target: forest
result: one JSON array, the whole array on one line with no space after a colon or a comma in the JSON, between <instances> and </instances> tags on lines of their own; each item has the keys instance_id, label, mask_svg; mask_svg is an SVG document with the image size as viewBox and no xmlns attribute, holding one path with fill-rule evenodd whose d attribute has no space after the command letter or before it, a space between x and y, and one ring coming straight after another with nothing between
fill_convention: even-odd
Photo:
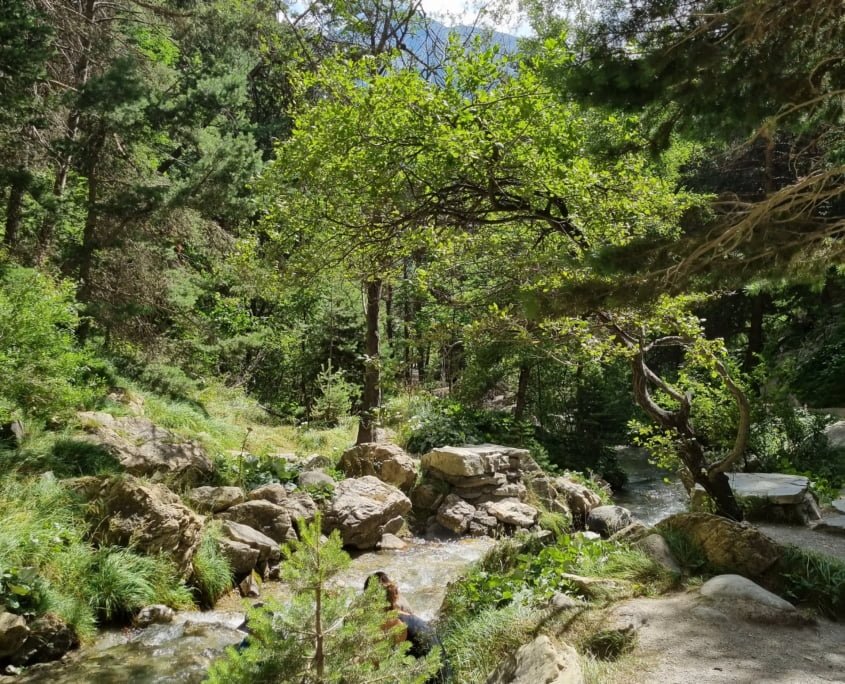
<instances>
[{"instance_id":1,"label":"forest","mask_svg":"<svg viewBox=\"0 0 845 684\"><path fill-rule=\"evenodd\" d=\"M637 447L653 464L705 497L708 514L739 523L755 514L732 489L730 473L777 473L804 478L821 508L845 496L845 441L832 438L845 406L845 20L839 0L531 0L491 3L458 20L427 11L425 0L3 0L0 11L0 512L0 657L10 675L29 669L7 624L35 633L38 621L57 614L74 644L94 640L99 627L129 623L149 604L211 608L242 576L215 509L186 503L185 517L202 515L183 554L114 531L133 487L168 487L188 502L196 488L252 490L298 482L317 512L317 528L286 523L279 575L308 594L321 552L320 523L328 534L349 450L388 442L417 458L445 447L490 444L525 450L548 477L570 476L607 504L631 477L620 461L620 446ZM287 655L272 619L253 615L262 646L217 662L210 681L365 682L379 666L387 681L439 681L401 650L388 654L380 625L353 601L358 634L334 633L337 651L324 659L319 597L312 655ZM599 555L572 541L579 513L528 497L558 542L535 552L547 564L530 566L511 546L445 597L445 652L479 648L455 637L455 625L472 634L480 611L517 611L514 594L545 592L566 564L601 575ZM811 602L828 618L845 615L845 566L830 559L823 591L805 575L801 590L760 582L794 603ZM147 439L187 448L190 478L168 460L166 477L135 465ZM486 681L496 661L463 666L458 655L455 681ZM336 573L348 566L344 529L324 550ZM343 677L345 653L358 639L374 652ZM596 664L585 666L588 682L634 681ZM402 488L417 512L425 481L426 456L414 490ZM301 484L316 462L327 482ZM634 578L653 593L664 575ZM306 624L315 619L310 599L296 613ZM525 641L504 643L490 658L512 652Z\"/></svg>"}]
</instances>

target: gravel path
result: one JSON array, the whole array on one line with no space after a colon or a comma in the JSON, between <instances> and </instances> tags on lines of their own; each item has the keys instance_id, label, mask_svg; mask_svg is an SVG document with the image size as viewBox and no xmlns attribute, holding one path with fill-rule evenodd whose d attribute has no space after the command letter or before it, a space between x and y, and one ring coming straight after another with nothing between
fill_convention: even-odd
<instances>
[{"instance_id":1,"label":"gravel path","mask_svg":"<svg viewBox=\"0 0 845 684\"><path fill-rule=\"evenodd\" d=\"M791 525L769 524L756 524L757 528L777 542L783 544L791 545L829 555L845 561L845 536L815 531L809 528Z\"/></svg>"}]
</instances>

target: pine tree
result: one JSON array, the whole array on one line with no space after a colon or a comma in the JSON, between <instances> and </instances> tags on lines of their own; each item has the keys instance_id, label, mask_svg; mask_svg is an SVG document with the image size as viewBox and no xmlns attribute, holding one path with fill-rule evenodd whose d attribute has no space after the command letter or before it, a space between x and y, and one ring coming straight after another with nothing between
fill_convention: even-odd
<instances>
[{"instance_id":1,"label":"pine tree","mask_svg":"<svg viewBox=\"0 0 845 684\"><path fill-rule=\"evenodd\" d=\"M440 667L437 653L418 661L407 654L409 642L398 643L396 628L384 629L393 616L387 611L383 587L375 582L364 594L330 585L331 578L350 564L350 558L343 550L339 534L335 531L326 539L321 538L321 522L319 518L314 523L301 525L300 532L301 540L285 546L281 577L291 589L291 598L283 602L271 601L249 612L250 635L246 647L239 650L230 649L226 658L214 664L207 680L210 684L251 684L255 682L293 682L304 684L360 684L380 682L423 682Z\"/></svg>"}]
</instances>

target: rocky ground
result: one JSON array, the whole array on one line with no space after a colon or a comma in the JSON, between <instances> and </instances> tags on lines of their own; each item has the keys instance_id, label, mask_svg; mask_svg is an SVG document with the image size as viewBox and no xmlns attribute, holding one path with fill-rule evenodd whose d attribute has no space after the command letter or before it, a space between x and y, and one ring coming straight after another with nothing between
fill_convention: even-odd
<instances>
[{"instance_id":1,"label":"rocky ground","mask_svg":"<svg viewBox=\"0 0 845 684\"><path fill-rule=\"evenodd\" d=\"M613 680L602 684L809 684L825 682L845 682L845 624L819 620L814 624L802 626L750 620L734 611L729 603L716 606L708 605L696 591L662 598L638 598L618 604L611 612L611 619L619 623L636 625L638 637L630 668L623 668Z\"/></svg>"}]
</instances>

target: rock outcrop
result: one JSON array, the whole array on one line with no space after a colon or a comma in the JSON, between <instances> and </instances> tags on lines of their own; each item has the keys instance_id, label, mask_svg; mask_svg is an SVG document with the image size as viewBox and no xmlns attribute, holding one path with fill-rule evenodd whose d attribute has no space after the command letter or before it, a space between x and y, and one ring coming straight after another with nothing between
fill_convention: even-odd
<instances>
[{"instance_id":1,"label":"rock outcrop","mask_svg":"<svg viewBox=\"0 0 845 684\"><path fill-rule=\"evenodd\" d=\"M579 655L570 645L554 643L547 635L540 635L531 642L520 647L515 654L502 663L487 680L486 684L583 684L584 680L580 665Z\"/></svg>"},{"instance_id":2,"label":"rock outcrop","mask_svg":"<svg viewBox=\"0 0 845 684\"><path fill-rule=\"evenodd\" d=\"M782 548L768 537L752 526L707 513L680 513L661 521L657 526L660 531L670 531L685 535L704 555L711 565L723 572L734 573L753 578L761 576L779 561L782 554Z\"/></svg>"},{"instance_id":3,"label":"rock outcrop","mask_svg":"<svg viewBox=\"0 0 845 684\"><path fill-rule=\"evenodd\" d=\"M89 440L102 445L114 454L124 470L132 475L146 477L156 481L172 482L181 485L198 485L213 473L213 464L203 448L196 441L184 441L143 417L115 417L103 412L81 412L78 416L83 426L89 433Z\"/></svg>"},{"instance_id":4,"label":"rock outcrop","mask_svg":"<svg viewBox=\"0 0 845 684\"><path fill-rule=\"evenodd\" d=\"M128 475L106 479L102 484L97 495L100 502L92 516L92 536L97 543L104 545L132 546L140 552L152 555L162 553L170 557L184 577L190 573L192 559L200 542L204 519L180 502L179 497L162 484L146 483L135 477Z\"/></svg>"},{"instance_id":5,"label":"rock outcrop","mask_svg":"<svg viewBox=\"0 0 845 684\"><path fill-rule=\"evenodd\" d=\"M26 640L29 632L26 621L22 616L3 611L0 615L0 659L11 655L17 652Z\"/></svg>"},{"instance_id":6,"label":"rock outcrop","mask_svg":"<svg viewBox=\"0 0 845 684\"><path fill-rule=\"evenodd\" d=\"M9 658L10 662L14 665L19 666L50 662L61 658L68 652L78 647L80 643L75 630L55 614L47 613L34 620L29 626L29 632L25 641L16 653Z\"/></svg>"},{"instance_id":7,"label":"rock outcrop","mask_svg":"<svg viewBox=\"0 0 845 684\"><path fill-rule=\"evenodd\" d=\"M338 529L345 544L361 549L374 548L386 532L394 534L400 530L404 523L404 517L410 510L412 502L398 489L372 476L365 476L360 478L351 478L338 483L328 504L323 523L326 531Z\"/></svg>"},{"instance_id":8,"label":"rock outcrop","mask_svg":"<svg viewBox=\"0 0 845 684\"><path fill-rule=\"evenodd\" d=\"M354 477L373 476L400 489L406 493L410 491L416 481L417 473L416 462L403 450L395 444L373 442L358 445L344 452L338 464L339 469L348 477Z\"/></svg>"}]
</instances>

